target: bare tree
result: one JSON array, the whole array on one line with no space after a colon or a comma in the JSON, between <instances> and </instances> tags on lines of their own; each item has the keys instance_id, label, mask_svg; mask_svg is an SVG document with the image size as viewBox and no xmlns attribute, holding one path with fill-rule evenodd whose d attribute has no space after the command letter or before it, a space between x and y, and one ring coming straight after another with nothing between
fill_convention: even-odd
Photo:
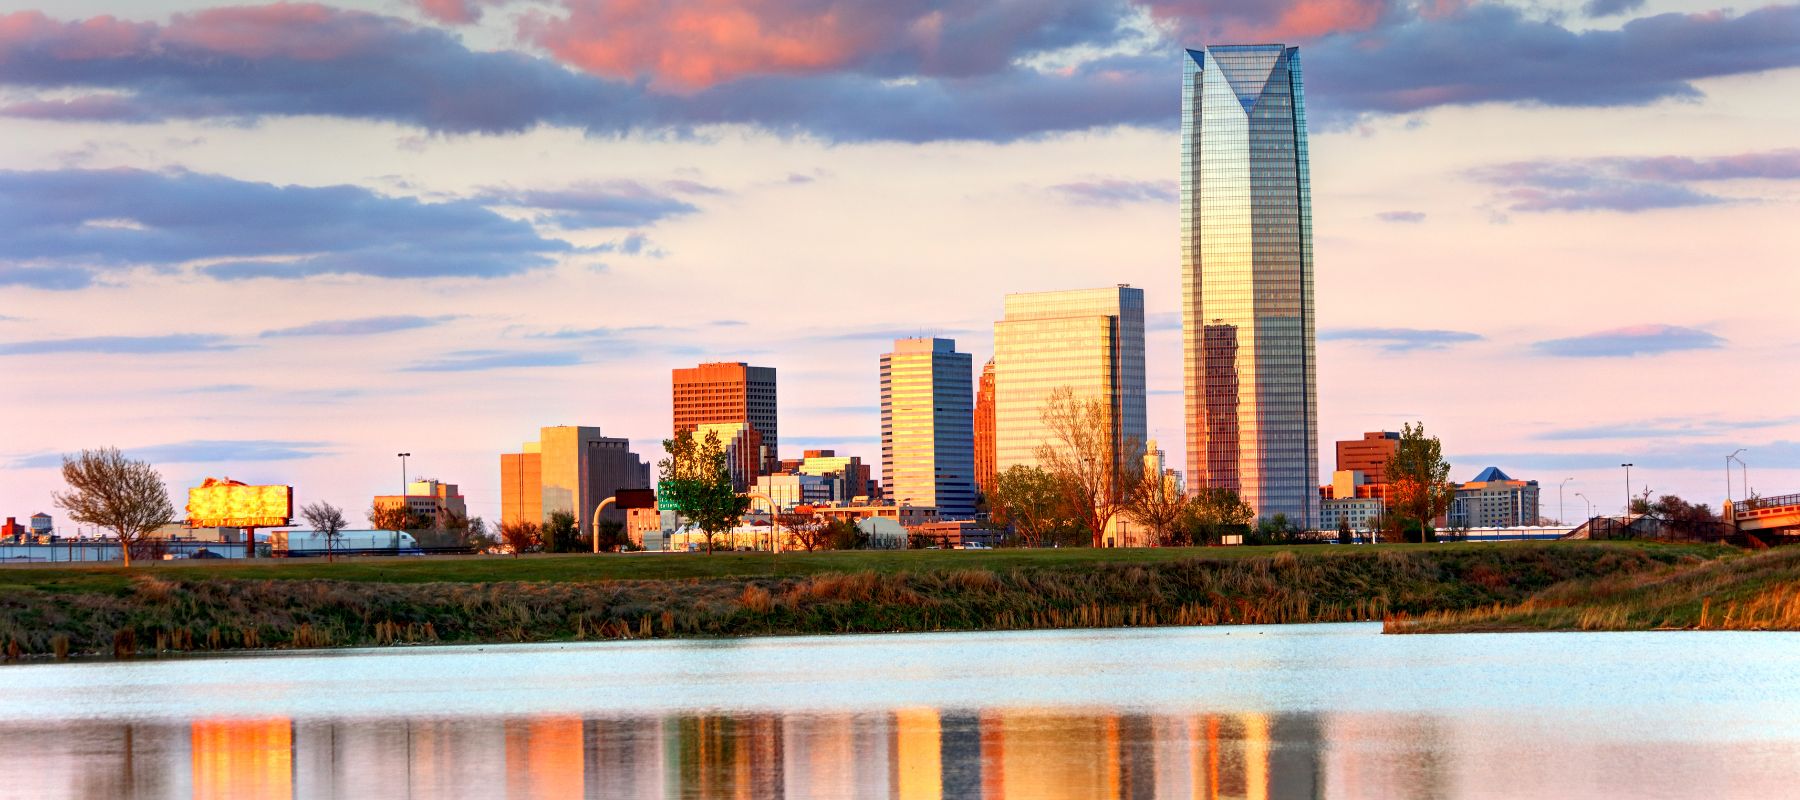
<instances>
[{"instance_id":1,"label":"bare tree","mask_svg":"<svg viewBox=\"0 0 1800 800\"><path fill-rule=\"evenodd\" d=\"M125 565L130 566L132 550L158 529L177 520L161 475L147 462L127 458L116 448L84 450L77 456L63 456L62 474L71 491L53 493L54 504L70 512L71 519L113 531L118 538Z\"/></svg>"},{"instance_id":2,"label":"bare tree","mask_svg":"<svg viewBox=\"0 0 1800 800\"><path fill-rule=\"evenodd\" d=\"M343 515L342 510L328 503L322 501L305 505L301 510L301 515L312 528L324 538L328 561L335 561L335 544L341 533L347 526L347 522Z\"/></svg>"},{"instance_id":3,"label":"bare tree","mask_svg":"<svg viewBox=\"0 0 1800 800\"><path fill-rule=\"evenodd\" d=\"M1189 497L1172 475L1160 475L1145 473L1124 512L1129 519L1151 529L1161 546L1174 546L1190 544L1181 523L1189 505Z\"/></svg>"},{"instance_id":4,"label":"bare tree","mask_svg":"<svg viewBox=\"0 0 1800 800\"><path fill-rule=\"evenodd\" d=\"M536 523L522 521L520 522L503 522L499 527L500 536L515 557L524 552L534 549L540 544L541 534L541 526Z\"/></svg>"},{"instance_id":5,"label":"bare tree","mask_svg":"<svg viewBox=\"0 0 1800 800\"><path fill-rule=\"evenodd\" d=\"M790 545L809 552L827 547L830 543L831 537L826 525L819 520L815 515L796 511L788 511L776 515L773 520L775 525L788 531L788 541Z\"/></svg>"},{"instance_id":6,"label":"bare tree","mask_svg":"<svg viewBox=\"0 0 1800 800\"><path fill-rule=\"evenodd\" d=\"M1077 398L1068 386L1053 390L1042 411L1042 420L1051 438L1037 449L1038 461L1055 477L1069 504L1069 512L1076 515L1089 529L1094 547L1102 547L1104 531L1109 522L1128 506L1139 484L1142 442L1119 436L1116 416L1109 404L1097 397Z\"/></svg>"}]
</instances>

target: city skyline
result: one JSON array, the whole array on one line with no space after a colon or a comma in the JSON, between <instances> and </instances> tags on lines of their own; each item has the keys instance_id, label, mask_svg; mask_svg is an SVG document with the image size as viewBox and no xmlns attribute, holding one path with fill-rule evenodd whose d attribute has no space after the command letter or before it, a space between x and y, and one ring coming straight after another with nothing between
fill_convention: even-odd
<instances>
[{"instance_id":1,"label":"city skyline","mask_svg":"<svg viewBox=\"0 0 1800 800\"><path fill-rule=\"evenodd\" d=\"M1182 431L1176 190L1178 49L1211 41L1289 41L1307 52L1308 101L1325 112L1311 139L1319 272L1319 443L1419 420L1442 439L1459 481L1492 464L1521 477L1575 476L1599 506L1625 492L1618 462L1636 462L1633 483L1716 504L1724 495L1723 455L1745 446L1751 485L1767 494L1800 487L1800 421L1789 408L1800 341L1774 297L1792 295L1796 155L1787 139L1794 112L1765 101L1797 92L1791 4L1706 15L1713 5L1657 2L1623 14L1584 14L1572 3L1550 19L1504 5L1308 18L1297 3L1200 19L1165 5L1132 6L1166 27L1098 40L1069 27L1003 45L1067 95L1110 89L1088 118L1026 113L1007 131L900 104L918 119L873 118L860 133L817 118L725 113L696 137L586 136L593 124L544 113L533 125L428 117L403 88L384 87L372 113L316 96L205 95L203 85L173 82L159 115L128 102L152 89L71 64L112 51L84 46L104 3L0 4L0 65L5 87L8 151L1 155L0 364L9 381L0 449L0 500L14 516L50 511L57 453L111 443L155 461L175 491L209 475L295 485L301 496L351 507L400 483L392 452L415 452L413 472L464 486L473 515L500 515L492 456L545 424L599 424L653 462L669 416L661 371L702 361L743 359L782 371L786 456L819 446L874 459L879 405L862 365L899 335L946 335L981 363L1004 293L1123 283L1146 289L1148 428L1180 470ZM206 16L210 3L140 3L111 46L215 48L271 70L357 65L381 48L497 71L496 50L602 77L637 69L665 100L745 81L861 81L951 89L950 74L1004 90L1013 67L932 63L906 43L870 62L853 62L854 46L801 66L740 53L684 78L652 58L626 67L585 64L548 38L519 46L511 33L520 11L494 4L472 25L450 25L404 2L339 4L281 18L295 41L338 42L297 61L268 34L274 10ZM1499 42L1567 44L1553 74L1653 57L1665 67L1652 80L1601 70L1573 87L1466 43L1491 77L1469 80L1458 64L1407 73L1406 48L1466 33L1479 23ZM252 213L285 208L286 251L312 254L308 281L255 276L275 258L151 210L212 208L250 237L270 235ZM383 253L366 229L321 243L352 206L386 235L457 242L457 249ZM1739 59L1698 65L1680 49L1705 35ZM117 203L12 213L43 196L113 198ZM709 121L675 108L645 124Z\"/></svg>"}]
</instances>

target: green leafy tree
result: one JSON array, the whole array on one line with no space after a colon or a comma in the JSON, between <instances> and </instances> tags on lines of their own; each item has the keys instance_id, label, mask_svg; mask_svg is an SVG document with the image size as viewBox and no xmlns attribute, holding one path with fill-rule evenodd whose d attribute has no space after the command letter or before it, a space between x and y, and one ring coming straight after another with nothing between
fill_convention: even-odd
<instances>
[{"instance_id":1,"label":"green leafy tree","mask_svg":"<svg viewBox=\"0 0 1800 800\"><path fill-rule=\"evenodd\" d=\"M1352 544L1354 540L1354 536L1347 518L1340 518L1337 530L1337 542L1340 544Z\"/></svg>"},{"instance_id":2,"label":"green leafy tree","mask_svg":"<svg viewBox=\"0 0 1800 800\"><path fill-rule=\"evenodd\" d=\"M1219 543L1225 535L1249 535L1256 514L1233 490L1207 487L1197 490L1192 495L1179 525L1192 543L1210 545Z\"/></svg>"},{"instance_id":3,"label":"green leafy tree","mask_svg":"<svg viewBox=\"0 0 1800 800\"><path fill-rule=\"evenodd\" d=\"M118 449L109 447L95 450L83 450L79 455L62 457L62 475L70 491L53 493L53 502L70 513L71 520L112 531L118 539L125 566L129 568L134 549L143 550L149 537L158 529L176 521L176 515L161 476L148 462L126 458Z\"/></svg>"},{"instance_id":4,"label":"green leafy tree","mask_svg":"<svg viewBox=\"0 0 1800 800\"><path fill-rule=\"evenodd\" d=\"M605 552L614 552L629 549L633 544L626 530L624 523L609 519L603 519L598 522L599 530L598 550Z\"/></svg>"},{"instance_id":5,"label":"green leafy tree","mask_svg":"<svg viewBox=\"0 0 1800 800\"><path fill-rule=\"evenodd\" d=\"M1047 535L1068 523L1066 497L1055 477L1042 468L1015 464L995 477L990 499L994 521L1011 527L1020 544L1029 547L1037 547L1044 543Z\"/></svg>"},{"instance_id":6,"label":"green leafy tree","mask_svg":"<svg viewBox=\"0 0 1800 800\"><path fill-rule=\"evenodd\" d=\"M854 523L844 519L833 519L824 525L825 536L830 548L836 550L855 550L868 549L870 545L870 537L866 534Z\"/></svg>"},{"instance_id":7,"label":"green leafy tree","mask_svg":"<svg viewBox=\"0 0 1800 800\"><path fill-rule=\"evenodd\" d=\"M466 520L467 526L465 532L463 546L471 548L477 553L487 553L495 551L501 543L499 537L492 532L483 518L479 517L471 517Z\"/></svg>"},{"instance_id":8,"label":"green leafy tree","mask_svg":"<svg viewBox=\"0 0 1800 800\"><path fill-rule=\"evenodd\" d=\"M1385 464L1385 474L1391 486L1390 505L1387 517L1390 525L1397 528L1408 541L1430 541L1432 521L1447 512L1454 497L1454 486L1448 480L1450 465L1443 459L1441 444L1435 436L1427 436L1422 423L1416 425L1404 424L1398 447Z\"/></svg>"},{"instance_id":9,"label":"green leafy tree","mask_svg":"<svg viewBox=\"0 0 1800 800\"><path fill-rule=\"evenodd\" d=\"M577 528L576 517L571 511L559 510L551 513L542 528L542 540L545 551L553 553L574 552L581 550L583 540Z\"/></svg>"},{"instance_id":10,"label":"green leafy tree","mask_svg":"<svg viewBox=\"0 0 1800 800\"><path fill-rule=\"evenodd\" d=\"M751 502L750 498L737 494L733 486L726 458L725 448L715 432L708 432L704 439L696 440L692 431L684 430L662 443L668 457L659 462L659 494L703 534L708 554L713 552L716 538L739 525Z\"/></svg>"}]
</instances>

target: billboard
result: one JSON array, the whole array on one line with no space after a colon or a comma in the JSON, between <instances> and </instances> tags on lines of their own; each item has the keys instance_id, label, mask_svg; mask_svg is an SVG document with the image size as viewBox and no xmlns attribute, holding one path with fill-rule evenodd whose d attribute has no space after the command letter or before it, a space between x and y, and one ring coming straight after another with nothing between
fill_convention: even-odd
<instances>
[{"instance_id":1,"label":"billboard","mask_svg":"<svg viewBox=\"0 0 1800 800\"><path fill-rule=\"evenodd\" d=\"M289 525L292 517L292 487L283 485L248 485L228 479L207 478L200 487L189 488L186 526L191 527L264 527Z\"/></svg>"}]
</instances>

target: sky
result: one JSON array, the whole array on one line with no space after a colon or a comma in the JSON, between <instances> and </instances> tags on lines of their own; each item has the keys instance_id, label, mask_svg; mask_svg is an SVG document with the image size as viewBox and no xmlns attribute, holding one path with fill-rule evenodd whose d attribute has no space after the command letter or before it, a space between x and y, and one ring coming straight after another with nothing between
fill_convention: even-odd
<instances>
[{"instance_id":1,"label":"sky","mask_svg":"<svg viewBox=\"0 0 1800 800\"><path fill-rule=\"evenodd\" d=\"M1641 0L1541 3L1375 0L667 0L380 0L238 6L182 0L0 0L0 517L51 512L60 454L111 445L158 464L177 499L206 476L295 485L297 504L325 500L359 513L407 473L460 484L474 515L498 517L498 456L554 424L596 425L655 462L670 424L669 369L718 359L778 368L783 455L823 446L879 463L878 358L897 336L942 335L985 362L1005 293L1129 284L1146 290L1150 432L1182 468L1176 133L1182 46L1277 41L1302 48L1311 126L1322 475L1332 468L1332 441L1417 421L1441 439L1456 481L1490 465L1545 485L1543 513L1571 518L1619 509L1629 487L1718 504L1726 495L1726 455L1741 447L1750 487L1764 496L1800 492L1800 98L1800 5Z\"/></svg>"}]
</instances>

